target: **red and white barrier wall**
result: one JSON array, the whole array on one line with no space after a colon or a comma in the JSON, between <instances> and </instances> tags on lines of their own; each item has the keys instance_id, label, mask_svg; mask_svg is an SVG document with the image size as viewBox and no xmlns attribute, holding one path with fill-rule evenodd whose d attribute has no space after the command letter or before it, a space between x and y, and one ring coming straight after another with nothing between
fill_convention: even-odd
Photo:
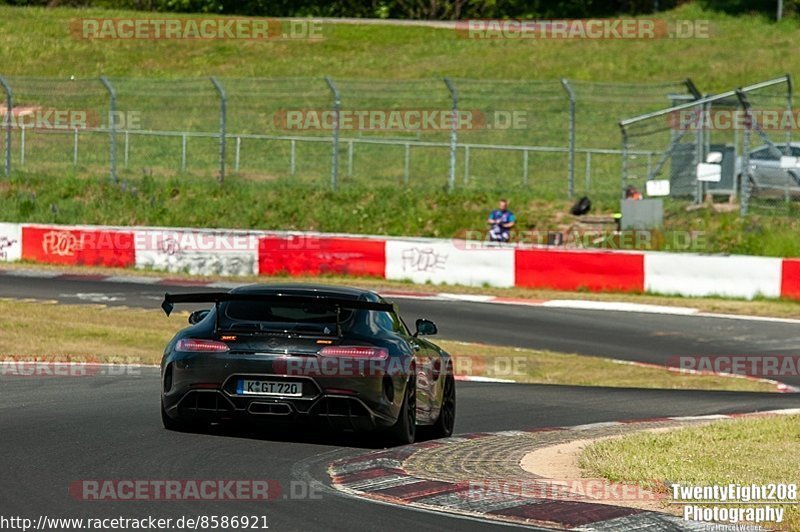
<instances>
[{"instance_id":1,"label":"red and white barrier wall","mask_svg":"<svg viewBox=\"0 0 800 532\"><path fill-rule=\"evenodd\" d=\"M423 283L481 286L545 288L568 290L648 292L689 296L721 296L751 298L758 296L800 298L800 259L669 253L555 249L551 248L491 247L456 240L387 238L354 235L136 227L70 226L0 223L0 261L27 261L57 264L126 267L206 275L323 275L328 274L366 276Z\"/></svg>"}]
</instances>

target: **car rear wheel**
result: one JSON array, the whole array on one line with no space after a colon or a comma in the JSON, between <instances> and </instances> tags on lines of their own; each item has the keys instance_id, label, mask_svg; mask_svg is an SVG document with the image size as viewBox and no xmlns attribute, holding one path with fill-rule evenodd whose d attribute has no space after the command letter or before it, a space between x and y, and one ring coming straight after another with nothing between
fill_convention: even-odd
<instances>
[{"instance_id":1,"label":"car rear wheel","mask_svg":"<svg viewBox=\"0 0 800 532\"><path fill-rule=\"evenodd\" d=\"M200 424L188 422L179 418L172 418L167 414L162 401L161 406L161 415L162 423L165 429L172 431L185 432L195 430L199 427Z\"/></svg>"},{"instance_id":2,"label":"car rear wheel","mask_svg":"<svg viewBox=\"0 0 800 532\"><path fill-rule=\"evenodd\" d=\"M448 374L445 379L443 396L441 410L436 423L433 427L433 436L436 438L443 438L451 436L454 430L456 411L456 393L455 380L453 374Z\"/></svg>"},{"instance_id":3,"label":"car rear wheel","mask_svg":"<svg viewBox=\"0 0 800 532\"><path fill-rule=\"evenodd\" d=\"M414 443L416 435L416 381L412 378L407 382L403 403L397 420L393 426L388 430L388 436L392 443L398 445L404 445Z\"/></svg>"}]
</instances>

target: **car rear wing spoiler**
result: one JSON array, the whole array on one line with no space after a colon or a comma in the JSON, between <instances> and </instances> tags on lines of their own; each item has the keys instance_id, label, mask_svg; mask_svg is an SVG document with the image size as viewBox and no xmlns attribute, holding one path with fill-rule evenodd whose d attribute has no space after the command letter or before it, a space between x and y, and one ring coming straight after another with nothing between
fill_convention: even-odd
<instances>
[{"instance_id":1,"label":"car rear wing spoiler","mask_svg":"<svg viewBox=\"0 0 800 532\"><path fill-rule=\"evenodd\" d=\"M328 305L338 308L395 312L395 307L391 304L343 298L336 298L320 295L270 294L237 293L223 292L207 292L205 293L193 293L175 294L165 293L164 299L161 306L167 316L171 314L175 304L186 303L213 303L216 307L219 303L233 301L255 301L288 304L303 304L316 303Z\"/></svg>"}]
</instances>

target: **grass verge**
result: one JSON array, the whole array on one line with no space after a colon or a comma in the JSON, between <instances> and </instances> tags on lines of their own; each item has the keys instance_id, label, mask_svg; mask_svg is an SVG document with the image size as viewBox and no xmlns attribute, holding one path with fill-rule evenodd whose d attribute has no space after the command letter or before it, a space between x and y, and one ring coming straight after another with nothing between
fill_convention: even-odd
<instances>
[{"instance_id":1,"label":"grass verge","mask_svg":"<svg viewBox=\"0 0 800 532\"><path fill-rule=\"evenodd\" d=\"M296 185L276 182L260 183L233 177L224 186L205 180L141 178L126 180L124 186L111 184L106 178L79 177L68 175L55 179L42 173L0 180L0 210L3 222L120 225L313 231L398 236L418 236L444 238L474 238L486 231L485 219L499 197L507 196L518 219L515 241L537 244L547 243L547 232L561 232L571 247L741 254L786 257L800 256L800 210L792 206L792 216L756 215L740 218L738 212L716 212L708 205L692 211L685 211L685 202L671 202L665 212L663 230L625 232L622 237L613 235L613 226L586 225L581 218L568 214L571 201L544 199L540 190L518 187L491 187L483 189L459 189L449 192L441 187L403 186L396 184L351 184L334 192L325 187ZM619 209L616 201L597 202L594 196L593 213L609 214Z\"/></svg>"},{"instance_id":2,"label":"grass verge","mask_svg":"<svg viewBox=\"0 0 800 532\"><path fill-rule=\"evenodd\" d=\"M116 362L144 364L158 364L165 345L172 335L186 325L187 313L177 313L168 319L160 311L96 305L62 305L51 302L0 299L0 329L14 332L0 337L0 360L9 357L61 361ZM675 374L664 370L619 364L607 359L535 350L493 346L442 340L438 344L455 355L457 374L505 378L528 383L656 388L680 388L749 391L775 391L769 384L738 379Z\"/></svg>"},{"instance_id":3,"label":"grass verge","mask_svg":"<svg viewBox=\"0 0 800 532\"><path fill-rule=\"evenodd\" d=\"M676 481L685 485L724 485L733 483L741 485L779 483L797 483L797 473L800 469L800 416L771 416L718 422L700 427L683 428L668 432L645 432L610 440L599 441L587 447L580 459L580 466L588 476L599 476L614 482L634 482L662 492L667 491L666 484ZM775 527L785 530L800 530L800 506L785 504L786 516L783 523L772 523ZM682 510L682 505L669 505L672 510Z\"/></svg>"}]
</instances>

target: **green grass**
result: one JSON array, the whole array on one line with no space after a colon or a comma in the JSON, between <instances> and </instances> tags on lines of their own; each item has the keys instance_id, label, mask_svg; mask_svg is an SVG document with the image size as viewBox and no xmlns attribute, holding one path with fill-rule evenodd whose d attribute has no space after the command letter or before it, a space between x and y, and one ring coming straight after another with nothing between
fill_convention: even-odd
<instances>
[{"instance_id":1,"label":"green grass","mask_svg":"<svg viewBox=\"0 0 800 532\"><path fill-rule=\"evenodd\" d=\"M660 368L647 368L626 364L621 364L610 359L540 350L506 347L435 339L434 341L454 356L456 375L474 375L513 380L517 382L547 384L565 384L581 386L599 386L664 389L705 389L770 392L776 391L774 385L742 379L717 376L706 376L701 379L693 375L681 374Z\"/></svg>"},{"instance_id":2,"label":"green grass","mask_svg":"<svg viewBox=\"0 0 800 532\"><path fill-rule=\"evenodd\" d=\"M785 52L797 39L797 20L787 19L778 25L759 16L728 16L690 4L658 15L658 19L711 19L712 37L707 39L543 41L521 40L472 40L459 37L453 30L431 28L341 24L324 26L322 41L277 41L261 42L217 41L191 42L161 41L88 41L73 38L69 31L70 19L82 17L147 17L142 12L90 9L57 9L0 7L0 56L5 76L94 77L98 75L171 78L215 75L231 77L317 77L325 73L343 78L412 79L444 76L486 79L559 79L564 76L580 80L618 82L676 80L688 76L702 82L701 90L714 91L738 85L754 77L798 71L800 57Z\"/></svg>"},{"instance_id":3,"label":"green grass","mask_svg":"<svg viewBox=\"0 0 800 532\"><path fill-rule=\"evenodd\" d=\"M45 175L17 175L7 182L0 181L0 209L3 221L75 224L136 225L240 228L278 230L305 230L397 236L408 235L445 238L463 237L485 229L484 220L499 196L508 196L518 219L518 231L540 231L519 236L522 241L535 241L550 231L572 232L580 220L567 214L570 201L542 200L536 192L519 187L511 188L458 189L449 193L442 186L424 190L387 184L370 186L359 184L343 187L336 193L325 187L278 182L267 185L236 176L222 186L211 180L149 177L124 180L121 185L111 184L107 178L85 178L67 174L57 179ZM800 255L800 222L797 217L751 216L743 220L735 213L717 213L708 208L688 212L680 205L666 210L664 230L652 234L644 248L677 251L716 252L791 257ZM626 239L607 239L596 245L612 247L638 246L630 233ZM594 212L614 212L613 202L595 201ZM688 231L696 232L690 241ZM591 238L582 241L591 246Z\"/></svg>"},{"instance_id":4,"label":"green grass","mask_svg":"<svg viewBox=\"0 0 800 532\"><path fill-rule=\"evenodd\" d=\"M227 183L220 189L216 184L219 147L215 138L188 138L186 169L181 169L181 139L134 135L118 137L118 168L125 190L105 185L110 157L106 133L80 132L78 166L72 167L72 134L28 131L24 166L20 157L21 132L13 134L13 180L0 182L0 210L3 220L315 230L447 237L483 227L482 221L498 195L508 195L521 218L520 228L567 229L567 158L565 154L529 153L527 184L521 153L471 149L468 169L463 149L457 154L456 193L444 193L450 160L446 147L411 147L406 185L403 147L355 144L351 166L347 139L448 142L449 132L343 132L339 155L341 190L329 193L331 143L297 142L294 174L289 163L291 148L287 141L242 139L239 170L235 170L236 134L287 134L275 124L274 113L287 109L327 109L332 97L321 76L332 75L341 91L343 109L448 109L451 101L441 77L452 76L458 86L461 110L527 112L527 126L520 129L461 131L460 143L567 146L566 97L558 79L572 79L577 96L577 147L620 148L619 119L667 105L666 94L684 91L676 81L691 76L704 92L714 92L799 70L800 56L785 52L799 35L795 19L777 24L758 16L727 16L688 4L658 16L668 20L711 20L712 36L708 39L533 41L463 39L451 30L416 27L334 24L324 26L322 41L86 41L70 34L70 21L83 17L142 17L144 13L90 9L0 8L0 74L13 83L16 105L91 110L103 117L109 98L97 76L109 76L116 87L118 110L137 113L141 129L210 132L218 129L218 98L207 76L219 76L228 91ZM683 204L669 202L664 241L674 241L674 231L706 231L708 245L700 251L800 256L800 239L793 206L742 221L734 214L684 213ZM585 155L576 155L576 194L589 194L599 214L616 211L622 161L618 155L594 155L587 177ZM651 85L608 88L596 83L647 83ZM296 135L329 137L329 132L300 131Z\"/></svg>"},{"instance_id":5,"label":"green grass","mask_svg":"<svg viewBox=\"0 0 800 532\"><path fill-rule=\"evenodd\" d=\"M686 485L723 485L733 483L741 485L779 483L797 483L797 473L800 465L800 416L777 416L720 422L700 427L685 428L668 432L652 433L647 432L594 443L585 450L580 459L580 464L587 476L599 476L615 482L636 482L665 493L669 482L677 482ZM784 522L776 525L783 530L797 530L800 525L800 508L796 505L785 505L787 517Z\"/></svg>"}]
</instances>

